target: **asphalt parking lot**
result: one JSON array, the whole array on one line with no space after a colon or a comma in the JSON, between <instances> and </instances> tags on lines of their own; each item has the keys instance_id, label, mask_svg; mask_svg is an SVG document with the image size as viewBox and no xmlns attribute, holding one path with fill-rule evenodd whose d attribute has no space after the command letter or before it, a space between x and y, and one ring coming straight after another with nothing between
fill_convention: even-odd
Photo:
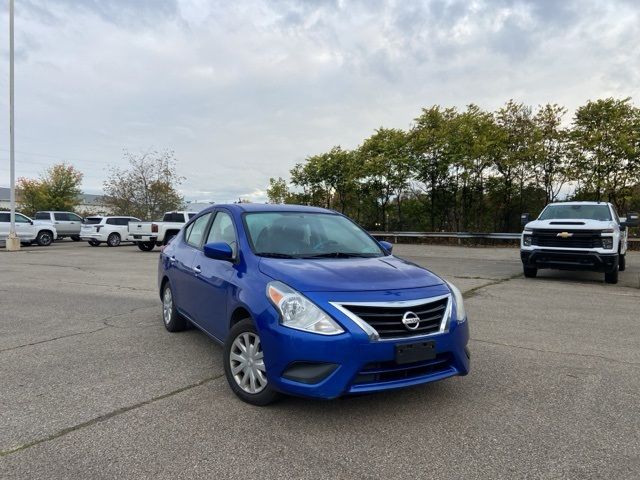
<instances>
[{"instance_id":1,"label":"asphalt parking lot","mask_svg":"<svg viewBox=\"0 0 640 480\"><path fill-rule=\"evenodd\" d=\"M640 467L640 253L629 253L627 272L621 272L619 285L604 285L601 274L542 271L539 279L523 279L517 249L397 245L394 253L429 268L457 284L465 293L471 329L472 374L412 389L327 402L288 398L266 409L243 404L230 391L223 376L221 348L196 330L171 335L164 330L156 285L157 252L145 253L132 246L91 248L85 243L60 242L48 248L30 247L16 254L0 250L0 479L197 478L637 478Z\"/></svg>"}]
</instances>

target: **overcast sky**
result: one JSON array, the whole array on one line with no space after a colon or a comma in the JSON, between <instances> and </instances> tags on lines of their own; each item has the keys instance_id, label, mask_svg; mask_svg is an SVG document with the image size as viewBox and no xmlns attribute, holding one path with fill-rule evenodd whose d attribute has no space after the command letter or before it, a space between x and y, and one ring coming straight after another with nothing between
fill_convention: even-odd
<instances>
[{"instance_id":1,"label":"overcast sky","mask_svg":"<svg viewBox=\"0 0 640 480\"><path fill-rule=\"evenodd\" d=\"M588 100L610 96L640 98L640 2L635 0L603 1L310 1L108 0L16 0L16 175L34 177L54 163L66 160L85 172L84 191L99 193L108 165L121 165L123 150L174 149L181 174L187 178L181 189L187 198L230 202L240 197L261 201L270 176L287 176L289 169L309 155L322 152L337 144L352 149L379 126L407 128L423 107L435 104L461 106L473 102L492 110L511 98L533 105L556 101L572 110ZM8 1L1 1L0 138L0 186L8 185Z\"/></svg>"}]
</instances>

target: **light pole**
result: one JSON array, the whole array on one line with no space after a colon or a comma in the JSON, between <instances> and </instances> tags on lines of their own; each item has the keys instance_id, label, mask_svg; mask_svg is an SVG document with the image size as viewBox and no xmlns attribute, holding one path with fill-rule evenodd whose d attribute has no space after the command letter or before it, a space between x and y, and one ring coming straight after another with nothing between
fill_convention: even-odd
<instances>
[{"instance_id":1,"label":"light pole","mask_svg":"<svg viewBox=\"0 0 640 480\"><path fill-rule=\"evenodd\" d=\"M9 5L9 14L10 26L9 30L10 36L10 53L9 57L10 65L10 131L10 223L10 231L6 243L6 249L9 251L15 251L20 249L20 240L16 233L15 220L15 150L14 146L15 138L14 109L14 0L10 0Z\"/></svg>"}]
</instances>

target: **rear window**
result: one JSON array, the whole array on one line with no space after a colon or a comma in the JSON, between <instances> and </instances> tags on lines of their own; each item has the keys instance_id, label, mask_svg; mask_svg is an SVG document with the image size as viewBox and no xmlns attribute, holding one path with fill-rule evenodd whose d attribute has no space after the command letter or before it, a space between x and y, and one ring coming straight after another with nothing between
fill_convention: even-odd
<instances>
[{"instance_id":1,"label":"rear window","mask_svg":"<svg viewBox=\"0 0 640 480\"><path fill-rule=\"evenodd\" d=\"M163 220L165 222L177 222L179 223L184 222L184 214L177 212L169 212L164 215Z\"/></svg>"},{"instance_id":2,"label":"rear window","mask_svg":"<svg viewBox=\"0 0 640 480\"><path fill-rule=\"evenodd\" d=\"M196 213L188 213L188 218L190 219L196 216L198 214Z\"/></svg>"},{"instance_id":3,"label":"rear window","mask_svg":"<svg viewBox=\"0 0 640 480\"><path fill-rule=\"evenodd\" d=\"M0 222L10 222L10 214L8 213L0 213Z\"/></svg>"},{"instance_id":4,"label":"rear window","mask_svg":"<svg viewBox=\"0 0 640 480\"><path fill-rule=\"evenodd\" d=\"M50 220L50 213L46 212L37 212L35 215L35 219L38 220Z\"/></svg>"},{"instance_id":5,"label":"rear window","mask_svg":"<svg viewBox=\"0 0 640 480\"><path fill-rule=\"evenodd\" d=\"M102 217L88 217L85 219L85 223L88 224L100 224L102 220Z\"/></svg>"}]
</instances>

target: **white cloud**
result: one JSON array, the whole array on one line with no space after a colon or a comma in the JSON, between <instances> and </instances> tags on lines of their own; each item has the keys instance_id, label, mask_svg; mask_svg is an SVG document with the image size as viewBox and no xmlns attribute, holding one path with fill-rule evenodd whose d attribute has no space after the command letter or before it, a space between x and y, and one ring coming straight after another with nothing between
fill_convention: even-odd
<instances>
[{"instance_id":1,"label":"white cloud","mask_svg":"<svg viewBox=\"0 0 640 480\"><path fill-rule=\"evenodd\" d=\"M203 0L158 1L90 0L18 1L16 29L17 54L16 93L18 172L19 176L34 176L58 159L67 159L86 173L85 189L99 190L108 164L120 163L122 149L139 150L170 148L176 152L185 181L183 186L186 197L231 201L241 197L262 200L269 176L286 175L291 166L305 157L339 144L352 148L379 126L407 127L423 106L435 103L462 106L472 101L492 110L511 97L531 104L558 102L572 110L590 98L640 96L640 7L633 1L599 2L511 1L443 1L421 2L387 1L335 2L290 1L214 2ZM0 145L0 165L8 165L6 142ZM0 166L0 184L8 184L8 168ZM0 138L8 138L7 122L0 122ZM9 91L5 73L0 79L0 92ZM0 95L0 111L7 112L6 94ZM6 4L2 4L0 22L7 24ZM0 52L6 65L5 41Z\"/></svg>"}]
</instances>

